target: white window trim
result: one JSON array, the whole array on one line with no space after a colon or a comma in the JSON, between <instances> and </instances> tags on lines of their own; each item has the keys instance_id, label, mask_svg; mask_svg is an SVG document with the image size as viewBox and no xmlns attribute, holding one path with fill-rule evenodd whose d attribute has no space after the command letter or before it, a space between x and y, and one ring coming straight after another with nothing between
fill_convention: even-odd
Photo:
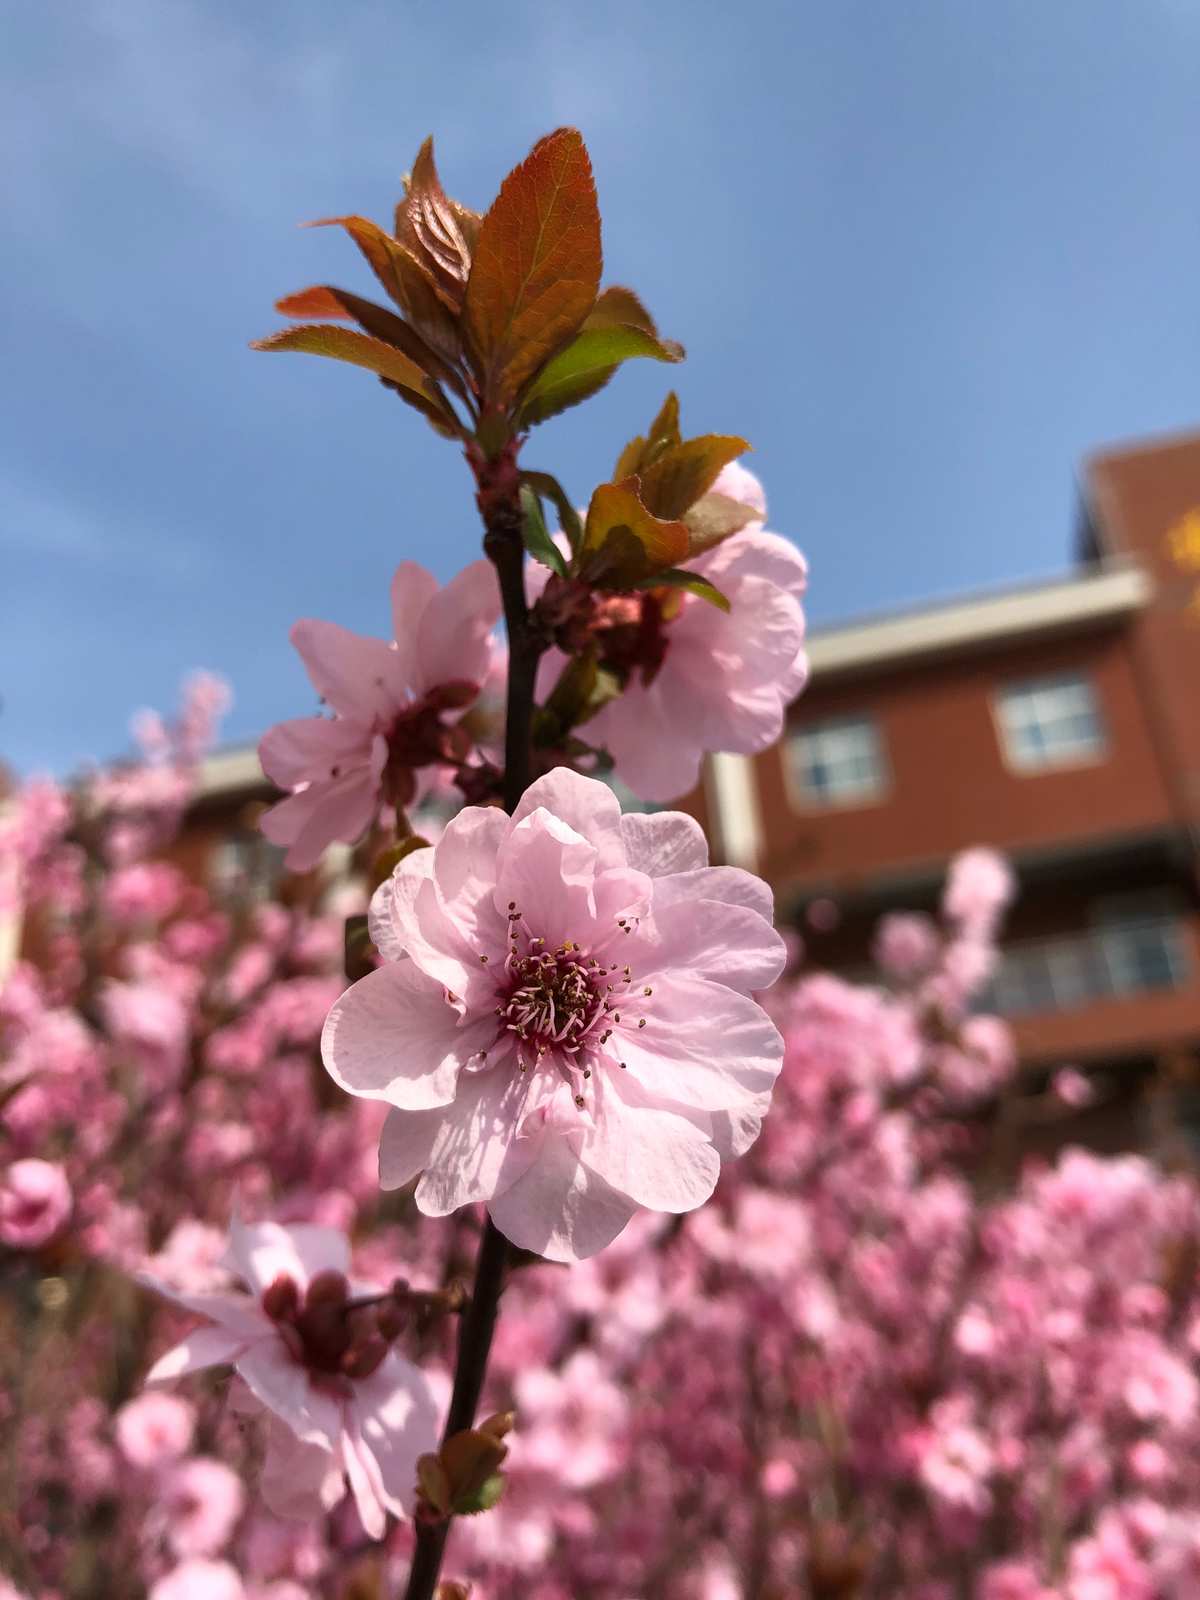
<instances>
[{"instance_id":1,"label":"white window trim","mask_svg":"<svg viewBox=\"0 0 1200 1600\"><path fill-rule=\"evenodd\" d=\"M990 696L991 715L997 743L1005 768L1014 775L1025 778L1099 766L1108 758L1110 747L1107 723L1093 677L1085 672L1067 670L1034 678L1011 680L996 687ZM1031 760L1021 758L1010 741L1004 711L1004 697L1022 691L1034 691L1073 680L1084 683L1091 692L1099 737L1095 749L1078 750L1053 756L1049 759Z\"/></svg>"},{"instance_id":2,"label":"white window trim","mask_svg":"<svg viewBox=\"0 0 1200 1600\"><path fill-rule=\"evenodd\" d=\"M808 724L798 723L788 729L779 747L784 769L786 791L794 810L808 814L864 810L887 803L892 794L892 774L881 720L870 711L825 717ZM815 795L805 788L798 770L799 762L793 755L792 745L805 735L819 732L829 727L847 723L868 725L874 732L877 767L876 783L873 787L847 794Z\"/></svg>"}]
</instances>

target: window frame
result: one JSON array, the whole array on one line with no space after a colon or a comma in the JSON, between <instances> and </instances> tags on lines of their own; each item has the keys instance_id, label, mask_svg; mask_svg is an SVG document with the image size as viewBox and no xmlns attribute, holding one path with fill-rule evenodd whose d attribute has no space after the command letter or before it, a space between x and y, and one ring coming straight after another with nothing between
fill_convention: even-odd
<instances>
[{"instance_id":1,"label":"window frame","mask_svg":"<svg viewBox=\"0 0 1200 1600\"><path fill-rule=\"evenodd\" d=\"M794 810L810 814L864 809L886 803L892 790L892 775L881 719L871 711L824 716L813 722L798 721L788 728L781 745L787 791ZM850 791L814 792L805 785L798 748L805 738L848 727L866 729L870 735L873 776L870 786ZM803 763L803 770L808 770L808 763Z\"/></svg>"},{"instance_id":2,"label":"window frame","mask_svg":"<svg viewBox=\"0 0 1200 1600\"><path fill-rule=\"evenodd\" d=\"M1093 675L1085 670L1068 668L1059 671L1018 679L1010 679L994 688L990 697L992 717L1001 756L1007 770L1021 778L1096 766L1107 758L1110 746L1108 728ZM1032 700L1038 693L1059 689L1067 685L1084 687L1090 699L1096 740L1091 747L1077 746L1057 754L1047 754L1048 747L1043 745L1039 758L1033 760L1021 755L1016 745L1012 720L1006 710L1007 704L1022 694Z\"/></svg>"}]
</instances>

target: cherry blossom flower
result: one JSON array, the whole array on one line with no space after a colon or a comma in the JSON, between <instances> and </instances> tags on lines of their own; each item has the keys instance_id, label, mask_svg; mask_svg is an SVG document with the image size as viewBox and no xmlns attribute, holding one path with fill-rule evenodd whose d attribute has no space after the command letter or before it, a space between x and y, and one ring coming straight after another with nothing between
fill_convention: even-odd
<instances>
[{"instance_id":1,"label":"cherry blossom flower","mask_svg":"<svg viewBox=\"0 0 1200 1600\"><path fill-rule=\"evenodd\" d=\"M492 564L477 560L442 588L421 565L406 561L397 568L391 589L394 635L392 643L354 633L334 623L305 619L292 626L291 638L319 695L334 714L289 720L268 730L258 751L266 776L290 794L263 815L263 831L272 842L287 847L287 865L298 872L314 867L325 847L336 840L355 842L370 825L381 803L384 768L390 762L406 770L444 758L444 713L460 714L476 697L488 674L492 649L490 635L499 615L499 594Z\"/></svg>"},{"instance_id":2,"label":"cherry blossom flower","mask_svg":"<svg viewBox=\"0 0 1200 1600\"><path fill-rule=\"evenodd\" d=\"M543 1367L526 1369L517 1375L514 1394L521 1425L516 1460L522 1469L546 1472L554 1482L575 1489L586 1488L613 1476L620 1468L626 1453L630 1406L625 1394L612 1382L598 1356L590 1350L578 1350L557 1373Z\"/></svg>"},{"instance_id":3,"label":"cherry blossom flower","mask_svg":"<svg viewBox=\"0 0 1200 1600\"><path fill-rule=\"evenodd\" d=\"M749 754L766 749L780 737L787 705L801 692L807 676L802 603L808 566L793 544L756 522L688 563L688 569L711 581L729 601L728 613L686 592L673 592L666 607L652 594L641 597L640 657L621 695L607 704L585 727L587 741L609 749L618 776L643 800L665 803L695 787L704 753L719 751ZM765 517L765 496L755 476L734 462L719 475L713 491L753 506Z\"/></svg>"},{"instance_id":4,"label":"cherry blossom flower","mask_svg":"<svg viewBox=\"0 0 1200 1600\"><path fill-rule=\"evenodd\" d=\"M245 1589L237 1570L227 1562L195 1558L182 1562L151 1586L148 1600L244 1600Z\"/></svg>"},{"instance_id":5,"label":"cherry blossom flower","mask_svg":"<svg viewBox=\"0 0 1200 1600\"><path fill-rule=\"evenodd\" d=\"M741 1153L755 1138L780 1064L783 1042L751 993L771 985L785 961L766 884L737 868L708 868L704 834L693 820L679 813L623 816L609 787L560 767L531 785L511 818L494 808L468 807L450 822L436 847L408 855L372 898L371 934L386 963L343 994L326 1022L321 1048L329 1072L350 1092L392 1104L381 1145L381 1182L390 1189L417 1179L416 1203L428 1215L444 1215L467 1203L486 1200L497 1226L516 1243L559 1261L591 1256L614 1238L639 1206L670 1212L690 1211L712 1194L722 1159Z\"/></svg>"},{"instance_id":6,"label":"cherry blossom flower","mask_svg":"<svg viewBox=\"0 0 1200 1600\"><path fill-rule=\"evenodd\" d=\"M36 1249L50 1241L67 1221L72 1209L72 1193L66 1176L61 1166L34 1158L27 1158L13 1162L0 1178L0 1243L16 1249Z\"/></svg>"},{"instance_id":7,"label":"cherry blossom flower","mask_svg":"<svg viewBox=\"0 0 1200 1600\"><path fill-rule=\"evenodd\" d=\"M167 1383L208 1366L231 1363L249 1391L238 1403L270 1412L280 1425L271 1430L262 1487L269 1504L271 1485L287 1487L289 1504L278 1507L283 1515L311 1508L314 1499L327 1506L340 1498L342 1474L347 1479L364 1527L372 1537L382 1537L388 1511L400 1517L415 1481L415 1459L433 1444L437 1419L433 1393L421 1372L392 1351L370 1308L357 1305L377 1292L348 1284L349 1248L344 1236L330 1229L269 1223L246 1225L234 1220L225 1264L247 1284L249 1292L180 1293L146 1275L142 1281L186 1309L207 1317L212 1326L198 1328L157 1362L146 1379L149 1384Z\"/></svg>"},{"instance_id":8,"label":"cherry blossom flower","mask_svg":"<svg viewBox=\"0 0 1200 1600\"><path fill-rule=\"evenodd\" d=\"M202 1456L184 1461L170 1470L165 1481L159 1510L166 1524L167 1541L176 1557L213 1556L226 1545L241 1514L245 1498L241 1481L235 1472L220 1461Z\"/></svg>"},{"instance_id":9,"label":"cherry blossom flower","mask_svg":"<svg viewBox=\"0 0 1200 1600\"><path fill-rule=\"evenodd\" d=\"M177 1396L157 1391L149 1391L128 1401L115 1415L114 1428L117 1444L122 1454L130 1464L140 1468L155 1468L180 1459L190 1447L195 1427L195 1410L189 1403Z\"/></svg>"}]
</instances>

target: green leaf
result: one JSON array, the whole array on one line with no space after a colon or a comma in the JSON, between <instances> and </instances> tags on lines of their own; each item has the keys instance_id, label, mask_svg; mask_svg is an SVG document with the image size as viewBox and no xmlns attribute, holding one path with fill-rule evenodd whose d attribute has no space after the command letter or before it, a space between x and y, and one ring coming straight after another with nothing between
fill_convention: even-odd
<instances>
[{"instance_id":1,"label":"green leaf","mask_svg":"<svg viewBox=\"0 0 1200 1600\"><path fill-rule=\"evenodd\" d=\"M668 519L680 518L711 489L723 467L751 447L745 440L731 436L707 435L681 442L666 449L640 471L641 497L647 508L656 516Z\"/></svg>"},{"instance_id":2,"label":"green leaf","mask_svg":"<svg viewBox=\"0 0 1200 1600\"><path fill-rule=\"evenodd\" d=\"M573 728L585 723L622 692L622 684L615 674L599 666L594 650L569 658L545 704L535 712L535 743L542 747L559 748Z\"/></svg>"},{"instance_id":3,"label":"green leaf","mask_svg":"<svg viewBox=\"0 0 1200 1600\"><path fill-rule=\"evenodd\" d=\"M588 398L604 386L622 362L641 356L672 363L682 360L685 353L679 344L658 339L654 334L633 325L610 324L583 328L573 341L549 360L541 369L526 393L519 415L518 425L524 427L536 424Z\"/></svg>"},{"instance_id":4,"label":"green leaf","mask_svg":"<svg viewBox=\"0 0 1200 1600\"><path fill-rule=\"evenodd\" d=\"M581 548L583 541L583 524L565 489L553 475L536 471L522 471L521 480L532 487L539 495L551 501L558 513L562 530L566 534L573 554Z\"/></svg>"},{"instance_id":5,"label":"green leaf","mask_svg":"<svg viewBox=\"0 0 1200 1600\"><path fill-rule=\"evenodd\" d=\"M471 1493L456 1500L453 1508L456 1515L475 1515L493 1508L501 1499L506 1486L506 1475L498 1471L486 1479L480 1487Z\"/></svg>"},{"instance_id":6,"label":"green leaf","mask_svg":"<svg viewBox=\"0 0 1200 1600\"><path fill-rule=\"evenodd\" d=\"M533 558L549 568L563 578L567 577L567 567L563 555L546 528L539 497L532 487L523 482L519 491L523 517L523 538L526 549Z\"/></svg>"},{"instance_id":7,"label":"green leaf","mask_svg":"<svg viewBox=\"0 0 1200 1600\"><path fill-rule=\"evenodd\" d=\"M726 613L731 609L729 599L709 581L698 574L684 569L669 569L637 583L632 586L639 589L653 589L661 587L684 590L709 602Z\"/></svg>"},{"instance_id":8,"label":"green leaf","mask_svg":"<svg viewBox=\"0 0 1200 1600\"><path fill-rule=\"evenodd\" d=\"M481 223L465 294L464 321L487 402L506 407L542 365L578 330L596 302L601 268L600 220L590 161L580 133L563 127L539 141L525 160L509 174Z\"/></svg>"},{"instance_id":9,"label":"green leaf","mask_svg":"<svg viewBox=\"0 0 1200 1600\"><path fill-rule=\"evenodd\" d=\"M597 328L623 325L637 327L657 338L658 334L655 322L641 300L634 291L624 286L612 285L602 290L584 324L584 328Z\"/></svg>"}]
</instances>

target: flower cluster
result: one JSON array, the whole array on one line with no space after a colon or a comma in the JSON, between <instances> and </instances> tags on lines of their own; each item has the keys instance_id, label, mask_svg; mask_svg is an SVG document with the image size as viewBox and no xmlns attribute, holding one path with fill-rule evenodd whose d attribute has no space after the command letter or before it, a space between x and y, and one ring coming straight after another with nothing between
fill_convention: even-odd
<instances>
[{"instance_id":1,"label":"flower cluster","mask_svg":"<svg viewBox=\"0 0 1200 1600\"><path fill-rule=\"evenodd\" d=\"M319 906L209 897L166 859L114 860L90 797L31 785L20 827L28 952L0 989L4 1084L0 1218L4 1456L15 1523L0 1530L0 1561L20 1596L76 1600L104 1591L172 1600L334 1600L399 1591L410 1559L419 1455L435 1448L447 1391L456 1283L466 1272L484 1200L508 1222L501 1188L483 1181L512 1158L557 1174L555 1148L594 1158L608 1088L621 1096L616 1151L627 1183L650 1146L674 1178L697 1169L628 1122L717 1149L717 1123L756 1122L733 1021L781 960L752 879L707 865L695 826L675 814L619 815L600 784L561 773L543 779L517 817L466 808L432 849L411 853L377 893L372 920L385 960L363 991L433 997L436 1016L490 1058L446 1068L405 1048L378 1058L387 1099L442 1073L437 1104L390 1110L372 1095L331 1096L320 1062L321 1023L339 987L340 918ZM1010 1194L982 1180L995 1154L996 1105L1047 1111L1016 1090L1000 1025L971 1011L969 974L986 973L1008 884L1001 862L979 853L955 863L941 921L890 918L878 930L886 987L860 988L813 970L775 983L759 1033L782 1037L782 1065L761 1135L695 1215L663 1216L646 1202L695 1200L715 1172L681 1195L619 1188L596 1210L566 1208L572 1255L598 1217L616 1239L568 1270L533 1258L506 1290L483 1406L516 1413L503 1498L489 1513L455 1520L444 1571L478 1600L661 1593L669 1600L763 1592L1002 1600L1185 1599L1200 1572L1200 1298L1196 1293L1200 1192L1141 1159L1067 1151L1052 1165L1029 1163ZM722 985L731 1015L697 1079L723 1110L666 1096L665 1086L694 1069L647 1043L661 981ZM379 1192L375 1149L415 1143L407 1118L443 1140L416 1187ZM495 1142L452 1164L459 1095L508 1091L524 1110L479 1123ZM449 1222L431 1200L448 1182L477 1184ZM606 937L628 954L614 967L589 940ZM573 917L539 935L531 916ZM546 869L574 851L572 874Z\"/></svg>"}]
</instances>

